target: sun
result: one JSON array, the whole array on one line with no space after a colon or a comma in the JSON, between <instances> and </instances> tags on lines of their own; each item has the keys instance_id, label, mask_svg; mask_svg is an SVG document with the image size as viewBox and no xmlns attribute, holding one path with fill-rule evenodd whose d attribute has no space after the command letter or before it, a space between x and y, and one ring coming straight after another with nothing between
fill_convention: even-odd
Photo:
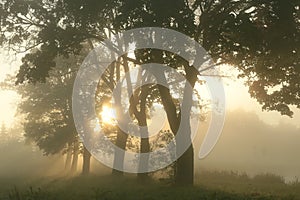
<instances>
[{"instance_id":1,"label":"sun","mask_svg":"<svg viewBox=\"0 0 300 200\"><path fill-rule=\"evenodd\" d=\"M112 124L114 123L116 118L115 111L114 109L106 105L105 104L102 108L101 115L101 119L103 123L108 124Z\"/></svg>"}]
</instances>

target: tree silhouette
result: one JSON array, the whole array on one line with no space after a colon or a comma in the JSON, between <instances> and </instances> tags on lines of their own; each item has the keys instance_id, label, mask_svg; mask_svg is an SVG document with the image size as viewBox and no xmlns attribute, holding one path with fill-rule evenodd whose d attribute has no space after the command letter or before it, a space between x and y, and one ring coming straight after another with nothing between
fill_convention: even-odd
<instances>
[{"instance_id":1,"label":"tree silhouette","mask_svg":"<svg viewBox=\"0 0 300 200\"><path fill-rule=\"evenodd\" d=\"M249 91L252 97L256 98L265 110L276 110L282 114L292 116L291 106L300 107L299 80L300 44L300 33L299 0L265 0L261 1L255 0L244 1L228 0L197 0L193 1L181 0L143 0L131 1L127 0L105 1L98 2L94 0L86 1L28 1L24 0L2 1L1 14L1 44L7 44L12 49L18 51L27 51L38 46L39 50L25 55L18 76L18 83L29 81L33 82L45 80L51 68L55 67L54 58L58 55L68 56L72 53L79 53L83 42L89 39L96 43L103 41L106 37L106 32L117 33L123 30L139 27L152 26L169 28L186 34L202 45L217 64L231 64L240 70L240 77L245 77L249 86ZM137 63L148 63L147 57L152 57L152 61L169 64L176 69L183 69L186 77L193 86L197 78L196 74L191 69L188 62L162 52L151 50L144 50L149 56L137 56ZM188 184L193 184L193 150L192 145L178 162L177 183ZM178 111L169 91L160 87L160 93L173 134L177 134L178 118Z\"/></svg>"},{"instance_id":2,"label":"tree silhouette","mask_svg":"<svg viewBox=\"0 0 300 200\"><path fill-rule=\"evenodd\" d=\"M45 155L57 154L62 152L67 154L66 163L66 168L71 167L71 171L74 172L77 170L78 157L81 147L75 126L73 120L71 109L72 88L79 62L81 61L82 57L78 56L74 57L70 56L70 59L56 58L57 63L57 67L50 72L50 76L45 81L45 83L40 83L32 84L28 83L23 85L18 86L18 91L21 95L22 101L19 105L19 111L25 115L24 129L25 133L24 136L28 141L32 141L42 150ZM84 157L83 167L83 173L87 174L89 170L86 166L90 161L89 159L90 155L82 148ZM73 155L72 165L71 162L71 155Z\"/></svg>"}]
</instances>

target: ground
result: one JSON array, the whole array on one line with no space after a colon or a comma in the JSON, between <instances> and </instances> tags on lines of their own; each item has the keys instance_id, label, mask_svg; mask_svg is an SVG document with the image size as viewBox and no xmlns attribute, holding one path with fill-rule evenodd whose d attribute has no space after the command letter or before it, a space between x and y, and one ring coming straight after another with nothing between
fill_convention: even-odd
<instances>
[{"instance_id":1,"label":"ground","mask_svg":"<svg viewBox=\"0 0 300 200\"><path fill-rule=\"evenodd\" d=\"M120 199L124 200L128 199L133 200L196 200L213 200L226 200L254 199L269 200L277 199L288 200L295 200L300 199L300 185L298 182L285 184L282 178L274 175L262 175L251 178L245 175L232 172L204 172L196 177L196 185L193 187L176 187L171 185L168 181L158 182L154 181L146 185L138 184L134 177L116 178L117 177L92 175L85 177L81 176L73 177L62 177L56 178L52 177L35 179L36 180L14 179L10 178L4 179L0 179L0 199L15 200L82 200L116 200Z\"/></svg>"}]
</instances>

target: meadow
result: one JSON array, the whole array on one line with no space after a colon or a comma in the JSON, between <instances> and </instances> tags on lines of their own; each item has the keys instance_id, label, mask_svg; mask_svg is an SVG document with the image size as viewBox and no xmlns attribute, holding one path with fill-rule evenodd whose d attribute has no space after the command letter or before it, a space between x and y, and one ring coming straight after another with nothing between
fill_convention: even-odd
<instances>
[{"instance_id":1,"label":"meadow","mask_svg":"<svg viewBox=\"0 0 300 200\"><path fill-rule=\"evenodd\" d=\"M33 180L16 178L17 179L1 179L0 199L11 200L79 200L83 199L90 200L116 200L120 199L141 200L154 200L158 199L167 200L192 200L197 199L202 200L238 200L242 199L271 200L295 200L300 199L300 183L296 182L286 184L282 177L270 174L262 174L251 178L245 174L241 174L234 172L220 172L204 171L196 176L196 185L192 187L177 187L172 185L169 180L150 181L146 184L142 184L137 182L134 176L126 176L122 178L113 177L108 175L104 176L95 175L71 177L53 177L41 178Z\"/></svg>"}]
</instances>

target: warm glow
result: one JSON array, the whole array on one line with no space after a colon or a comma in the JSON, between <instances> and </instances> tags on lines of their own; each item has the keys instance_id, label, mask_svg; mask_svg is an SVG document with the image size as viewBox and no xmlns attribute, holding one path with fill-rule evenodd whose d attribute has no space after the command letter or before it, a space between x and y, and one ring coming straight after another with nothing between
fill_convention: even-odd
<instances>
[{"instance_id":1,"label":"warm glow","mask_svg":"<svg viewBox=\"0 0 300 200\"><path fill-rule=\"evenodd\" d=\"M114 123L114 121L116 117L115 118L115 113L114 109L113 109L110 107L105 105L102 107L101 118L103 123L110 124Z\"/></svg>"},{"instance_id":2,"label":"warm glow","mask_svg":"<svg viewBox=\"0 0 300 200\"><path fill-rule=\"evenodd\" d=\"M4 123L7 126L11 126L15 121L16 123L16 116L15 116L17 109L17 104L19 100L19 96L16 92L12 90L8 90L0 88L0 111L1 109L0 118L0 124ZM21 63L21 60L19 56L15 57L13 56L15 55L9 55L2 49L0 49L0 82L3 82L7 77L7 75L15 75L16 72Z\"/></svg>"},{"instance_id":3,"label":"warm glow","mask_svg":"<svg viewBox=\"0 0 300 200\"><path fill-rule=\"evenodd\" d=\"M4 123L5 124L8 126L10 126L15 122L16 106L18 98L18 95L13 91L1 91L0 89L0 107L1 111L0 116L0 124Z\"/></svg>"}]
</instances>

